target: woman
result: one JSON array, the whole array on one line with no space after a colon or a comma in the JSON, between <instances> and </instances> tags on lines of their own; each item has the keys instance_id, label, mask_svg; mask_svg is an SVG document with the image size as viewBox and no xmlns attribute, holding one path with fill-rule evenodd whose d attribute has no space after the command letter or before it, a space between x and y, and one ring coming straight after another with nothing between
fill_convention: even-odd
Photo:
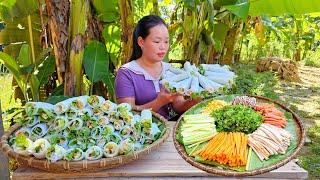
<instances>
[{"instance_id":1,"label":"woman","mask_svg":"<svg viewBox=\"0 0 320 180\"><path fill-rule=\"evenodd\" d=\"M159 17L154 15L150 15L144 17L140 20L135 28L133 35L133 51L129 63L123 65L118 71L115 83L117 102L120 103L126 103L143 108L150 108L154 111L157 112L167 119L171 119L175 113L172 113L173 111L177 113L182 113L198 102L200 100L185 100L182 95L169 93L165 88L163 88L159 82L161 76L171 65L162 61L169 49L169 35L167 27L164 21Z\"/></svg>"}]
</instances>

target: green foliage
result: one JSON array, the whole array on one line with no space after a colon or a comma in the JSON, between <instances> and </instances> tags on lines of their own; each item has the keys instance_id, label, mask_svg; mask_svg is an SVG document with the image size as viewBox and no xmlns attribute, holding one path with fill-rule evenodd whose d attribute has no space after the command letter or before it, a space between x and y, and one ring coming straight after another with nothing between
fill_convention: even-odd
<instances>
[{"instance_id":1,"label":"green foliage","mask_svg":"<svg viewBox=\"0 0 320 180\"><path fill-rule=\"evenodd\" d=\"M242 3L229 5L224 7L226 8L226 9L230 11L230 12L243 19L244 20L246 20L249 12L249 6L250 8L249 2L244 2Z\"/></svg>"},{"instance_id":2,"label":"green foliage","mask_svg":"<svg viewBox=\"0 0 320 180\"><path fill-rule=\"evenodd\" d=\"M91 41L85 48L84 56L83 61L86 74L87 75L89 80L93 83L97 82L103 79L105 77L103 76L108 76L109 68L109 58L105 45L100 42L96 41Z\"/></svg>"},{"instance_id":3,"label":"green foliage","mask_svg":"<svg viewBox=\"0 0 320 180\"><path fill-rule=\"evenodd\" d=\"M118 1L116 0L107 0L109 1L103 0L93 0L92 2L94 7L97 12L98 17L104 22L114 22L118 20L119 18Z\"/></svg>"},{"instance_id":4,"label":"green foliage","mask_svg":"<svg viewBox=\"0 0 320 180\"><path fill-rule=\"evenodd\" d=\"M55 104L62 101L67 99L71 97L60 95L62 96L51 96L47 98L46 102L48 103Z\"/></svg>"},{"instance_id":5,"label":"green foliage","mask_svg":"<svg viewBox=\"0 0 320 180\"><path fill-rule=\"evenodd\" d=\"M45 85L48 81L50 76L54 73L55 69L55 60L53 56L48 56L38 67L38 73L36 75L39 81L40 86L43 85Z\"/></svg>"},{"instance_id":6,"label":"green foliage","mask_svg":"<svg viewBox=\"0 0 320 180\"><path fill-rule=\"evenodd\" d=\"M319 125L311 127L307 132L308 137L309 136L312 141L312 143L305 148L309 151L308 154L304 154L300 156L299 157L299 165L300 165L309 172L309 178L312 179L319 179L320 177L320 131L320 125Z\"/></svg>"},{"instance_id":7,"label":"green foliage","mask_svg":"<svg viewBox=\"0 0 320 180\"><path fill-rule=\"evenodd\" d=\"M255 95L264 96L273 99L277 99L278 95L274 92L274 89L278 86L279 82L277 77L271 72L265 72L257 73L254 68L253 66L247 65L239 65L234 67L234 69L237 75L235 82L235 84L229 93L234 94L244 94Z\"/></svg>"},{"instance_id":8,"label":"green foliage","mask_svg":"<svg viewBox=\"0 0 320 180\"><path fill-rule=\"evenodd\" d=\"M92 93L93 83L100 81L104 82L107 87L111 100L114 99L114 78L115 80L113 73L109 70L110 57L105 45L103 43L96 41L91 41L85 48L84 57L83 61L86 74L91 83L90 93L91 91Z\"/></svg>"},{"instance_id":9,"label":"green foliage","mask_svg":"<svg viewBox=\"0 0 320 180\"><path fill-rule=\"evenodd\" d=\"M226 106L220 109L214 111L210 114L217 120L215 120L216 128L218 132L242 132L246 134L249 134L253 132L261 125L262 121L262 116L251 108L243 105L229 105L231 106Z\"/></svg>"},{"instance_id":10,"label":"green foliage","mask_svg":"<svg viewBox=\"0 0 320 180\"><path fill-rule=\"evenodd\" d=\"M34 12L38 9L38 1L36 0L2 0L4 1L0 1L0 19L10 19L15 18L24 17Z\"/></svg>"},{"instance_id":11,"label":"green foliage","mask_svg":"<svg viewBox=\"0 0 320 180\"><path fill-rule=\"evenodd\" d=\"M304 60L304 65L309 66L316 67L320 68L320 50L318 47L316 50L308 54L306 58Z\"/></svg>"},{"instance_id":12,"label":"green foliage","mask_svg":"<svg viewBox=\"0 0 320 180\"><path fill-rule=\"evenodd\" d=\"M120 29L118 25L114 24L106 24L104 28L102 33L104 38L108 54L110 59L114 66L115 68L118 64L121 47L120 35Z\"/></svg>"}]
</instances>

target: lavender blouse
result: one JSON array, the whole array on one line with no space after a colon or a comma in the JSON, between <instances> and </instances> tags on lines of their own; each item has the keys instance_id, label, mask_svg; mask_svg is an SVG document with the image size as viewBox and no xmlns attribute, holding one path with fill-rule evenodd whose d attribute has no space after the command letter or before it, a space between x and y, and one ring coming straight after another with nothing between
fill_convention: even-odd
<instances>
[{"instance_id":1,"label":"lavender blouse","mask_svg":"<svg viewBox=\"0 0 320 180\"><path fill-rule=\"evenodd\" d=\"M159 79L154 78L146 71L134 60L125 64L118 70L117 75L115 81L115 93L117 98L134 97L136 105L142 105L147 103L155 99L156 99L157 95L160 91L161 84L159 83ZM167 119L169 119L170 105L165 105L159 109L158 113ZM171 67L169 63L162 62L162 68L163 66L162 74Z\"/></svg>"}]
</instances>

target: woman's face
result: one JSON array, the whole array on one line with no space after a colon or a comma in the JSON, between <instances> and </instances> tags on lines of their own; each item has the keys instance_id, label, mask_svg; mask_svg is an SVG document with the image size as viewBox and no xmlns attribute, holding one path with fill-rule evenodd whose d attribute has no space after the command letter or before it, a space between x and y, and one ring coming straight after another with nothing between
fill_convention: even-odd
<instances>
[{"instance_id":1,"label":"woman's face","mask_svg":"<svg viewBox=\"0 0 320 180\"><path fill-rule=\"evenodd\" d=\"M153 27L149 29L149 35L144 39L143 40L140 36L138 41L140 46L142 50L142 56L149 60L153 61L154 62L158 62L162 61L168 51L169 47L169 35L168 30L166 26L162 24Z\"/></svg>"}]
</instances>

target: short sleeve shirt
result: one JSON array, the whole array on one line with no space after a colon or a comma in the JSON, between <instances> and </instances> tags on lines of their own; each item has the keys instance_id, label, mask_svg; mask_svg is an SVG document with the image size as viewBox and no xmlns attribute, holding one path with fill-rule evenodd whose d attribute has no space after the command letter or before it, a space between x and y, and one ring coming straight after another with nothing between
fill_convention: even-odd
<instances>
[{"instance_id":1,"label":"short sleeve shirt","mask_svg":"<svg viewBox=\"0 0 320 180\"><path fill-rule=\"evenodd\" d=\"M118 70L117 75L115 81L115 93L117 98L134 97L136 105L142 105L147 103L155 99L156 99L157 95L160 91L161 85L159 81L161 79L156 79L153 77L146 71L134 60L125 64ZM158 113L167 119L169 118L170 105L168 104L161 107L157 113ZM169 63L168 63L162 62L162 74L171 67Z\"/></svg>"}]
</instances>

